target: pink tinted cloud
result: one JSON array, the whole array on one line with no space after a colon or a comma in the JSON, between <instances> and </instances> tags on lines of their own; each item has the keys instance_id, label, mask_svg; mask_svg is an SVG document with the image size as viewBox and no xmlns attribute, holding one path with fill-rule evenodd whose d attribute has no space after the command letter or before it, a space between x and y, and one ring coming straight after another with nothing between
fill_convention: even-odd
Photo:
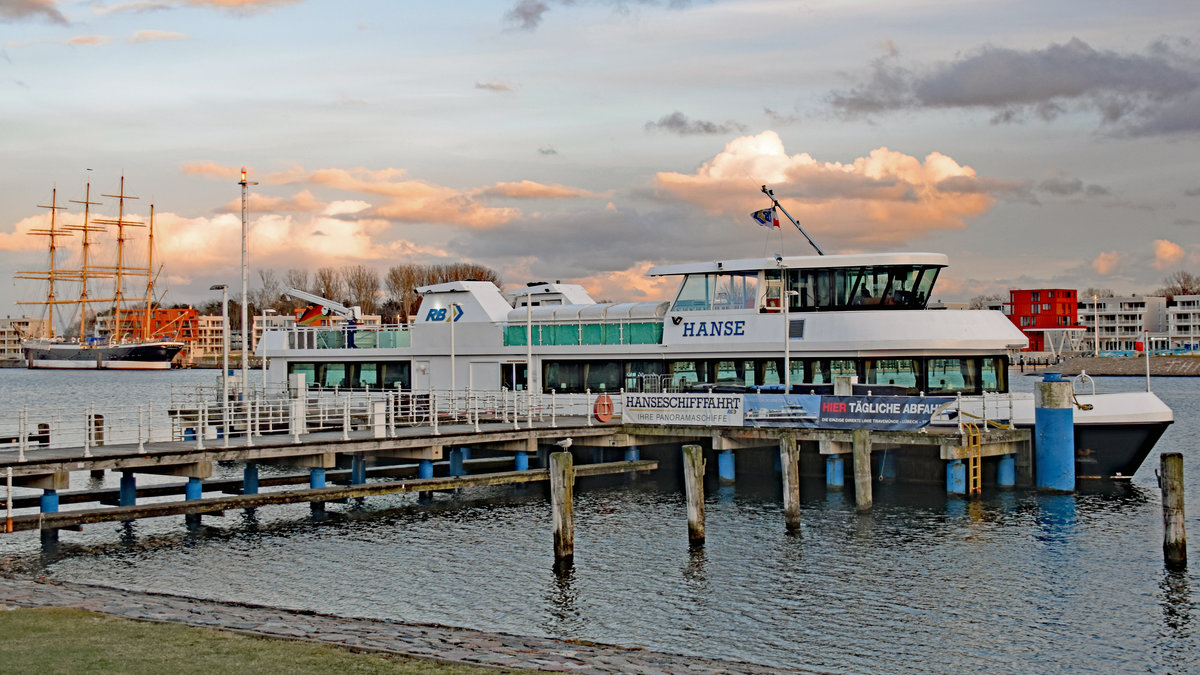
<instances>
[{"instance_id":1,"label":"pink tinted cloud","mask_svg":"<svg viewBox=\"0 0 1200 675\"><path fill-rule=\"evenodd\" d=\"M1107 276L1113 273L1117 268L1120 262L1121 257L1118 251L1107 251L1099 254L1092 262L1092 268L1098 275Z\"/></svg>"},{"instance_id":2,"label":"pink tinted cloud","mask_svg":"<svg viewBox=\"0 0 1200 675\"><path fill-rule=\"evenodd\" d=\"M316 186L358 194L383 196L387 199L370 211L372 216L393 221L416 223L437 223L478 228L489 228L505 224L520 215L519 209L486 206L475 197L472 190L461 190L416 179L404 179L405 171L396 169L373 171L360 169L324 169L312 171L295 170L265 178L282 182L302 182Z\"/></svg>"},{"instance_id":3,"label":"pink tinted cloud","mask_svg":"<svg viewBox=\"0 0 1200 675\"><path fill-rule=\"evenodd\" d=\"M555 184L544 184L528 180L513 182L502 182L490 187L480 190L477 194L484 197L504 197L513 198L536 199L589 198L603 196L588 190Z\"/></svg>"},{"instance_id":4,"label":"pink tinted cloud","mask_svg":"<svg viewBox=\"0 0 1200 675\"><path fill-rule=\"evenodd\" d=\"M779 136L773 131L735 139L692 174L662 172L653 181L660 195L698 206L711 214L747 220L750 212L768 205L757 187L767 183L791 214L811 232L822 233L846 247L901 242L939 230L964 228L968 219L986 212L996 201L974 170L937 151L922 159L881 147L848 163L819 161L806 153L788 155Z\"/></svg>"},{"instance_id":5,"label":"pink tinted cloud","mask_svg":"<svg viewBox=\"0 0 1200 675\"><path fill-rule=\"evenodd\" d=\"M1179 245L1167 240L1155 240L1153 244L1154 254L1154 259L1153 266L1157 269L1162 270L1167 269L1176 265L1185 258L1186 254L1185 250Z\"/></svg>"}]
</instances>

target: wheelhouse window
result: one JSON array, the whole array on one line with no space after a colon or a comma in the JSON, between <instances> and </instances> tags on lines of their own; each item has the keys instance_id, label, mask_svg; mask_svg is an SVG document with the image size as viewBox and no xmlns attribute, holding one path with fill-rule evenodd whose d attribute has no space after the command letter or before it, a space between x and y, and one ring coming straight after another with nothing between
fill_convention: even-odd
<instances>
[{"instance_id":1,"label":"wheelhouse window","mask_svg":"<svg viewBox=\"0 0 1200 675\"><path fill-rule=\"evenodd\" d=\"M759 292L759 280L757 271L740 271L736 272L687 275L672 307L672 311L690 311L752 309L757 301Z\"/></svg>"},{"instance_id":2,"label":"wheelhouse window","mask_svg":"<svg viewBox=\"0 0 1200 675\"><path fill-rule=\"evenodd\" d=\"M923 309L926 305L941 267L931 265L887 265L821 269L786 269L790 311L856 309ZM775 270L767 270L767 280L780 278Z\"/></svg>"}]
</instances>

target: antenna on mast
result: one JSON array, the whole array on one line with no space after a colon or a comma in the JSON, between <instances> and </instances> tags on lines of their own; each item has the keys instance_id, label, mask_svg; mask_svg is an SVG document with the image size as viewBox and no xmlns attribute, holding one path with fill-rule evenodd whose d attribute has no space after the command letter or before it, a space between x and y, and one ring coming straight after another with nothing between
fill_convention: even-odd
<instances>
[{"instance_id":1,"label":"antenna on mast","mask_svg":"<svg viewBox=\"0 0 1200 675\"><path fill-rule=\"evenodd\" d=\"M782 211L813 247L819 255L825 255L823 251L792 216L787 211L774 196L773 190L762 184L761 191L771 199L775 207Z\"/></svg>"}]
</instances>

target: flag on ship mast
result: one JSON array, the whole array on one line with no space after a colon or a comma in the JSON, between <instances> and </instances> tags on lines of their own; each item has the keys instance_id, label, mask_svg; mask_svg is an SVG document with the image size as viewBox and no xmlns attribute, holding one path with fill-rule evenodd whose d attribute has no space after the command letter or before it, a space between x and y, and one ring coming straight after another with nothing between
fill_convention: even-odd
<instances>
[{"instance_id":1,"label":"flag on ship mast","mask_svg":"<svg viewBox=\"0 0 1200 675\"><path fill-rule=\"evenodd\" d=\"M764 227L778 229L780 228L779 220L776 216L774 207L769 208L753 212L751 216L758 224Z\"/></svg>"}]
</instances>

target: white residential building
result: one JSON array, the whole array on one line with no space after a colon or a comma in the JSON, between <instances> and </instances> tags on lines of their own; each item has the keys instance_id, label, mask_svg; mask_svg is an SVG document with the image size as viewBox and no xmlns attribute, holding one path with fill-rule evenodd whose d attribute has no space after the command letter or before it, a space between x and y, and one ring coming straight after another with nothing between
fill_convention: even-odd
<instances>
[{"instance_id":1,"label":"white residential building","mask_svg":"<svg viewBox=\"0 0 1200 675\"><path fill-rule=\"evenodd\" d=\"M0 360L19 360L24 358L20 343L22 336L41 336L47 327L45 319L37 318L19 317L0 319Z\"/></svg>"},{"instance_id":2,"label":"white residential building","mask_svg":"<svg viewBox=\"0 0 1200 675\"><path fill-rule=\"evenodd\" d=\"M1143 341L1148 331L1153 348L1166 348L1168 328L1166 298L1159 296L1131 296L1100 298L1088 298L1081 295L1078 302L1078 322L1087 329L1083 339L1084 349L1101 351L1131 351L1136 349L1136 343ZM1096 331L1099 327L1099 338L1097 343Z\"/></svg>"},{"instance_id":3,"label":"white residential building","mask_svg":"<svg viewBox=\"0 0 1200 675\"><path fill-rule=\"evenodd\" d=\"M1168 322L1168 337L1171 349L1189 349L1193 352L1200 348L1200 295L1178 295L1173 298L1172 305L1167 308Z\"/></svg>"}]
</instances>

